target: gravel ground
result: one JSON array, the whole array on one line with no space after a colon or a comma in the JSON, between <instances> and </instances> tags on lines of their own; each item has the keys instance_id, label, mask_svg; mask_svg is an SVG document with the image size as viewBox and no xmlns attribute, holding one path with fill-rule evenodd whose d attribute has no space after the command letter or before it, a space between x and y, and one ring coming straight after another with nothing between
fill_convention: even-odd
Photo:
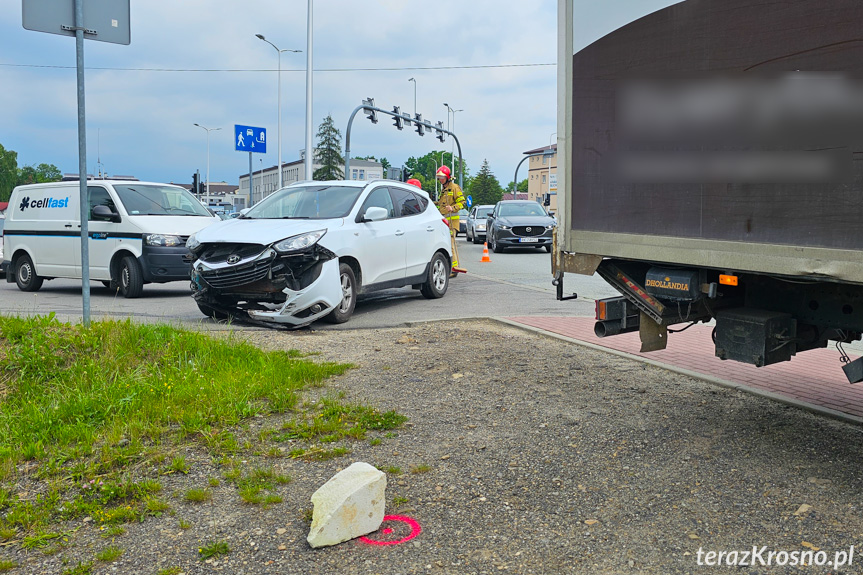
<instances>
[{"instance_id":1,"label":"gravel ground","mask_svg":"<svg viewBox=\"0 0 863 575\"><path fill-rule=\"evenodd\" d=\"M382 410L395 409L411 419L393 438L377 432L382 443L352 442L350 455L324 462L246 457L247 466L272 465L293 480L277 490L285 501L267 509L242 504L235 488L222 482L209 503L192 504L171 496L221 475L204 451L189 450L190 474L162 478L173 512L132 525L112 543L125 551L113 564L94 560L95 553L110 544L91 522L78 523L67 547L54 555L0 547L0 558L12 558L22 565L12 573L60 573L81 561L94 561L93 573L153 573L177 565L184 573L277 574L306 573L671 573L724 572L734 568L699 566L698 551L743 551L766 546L764 561L770 552L824 551L827 560L859 543L863 528L860 510L861 428L632 361L488 321L430 323L394 329L246 333L251 342L268 349L296 348L323 360L355 363L356 368L309 395L345 391L347 400L366 402ZM387 513L413 517L423 530L415 539L398 545L377 546L355 541L313 551L306 542L311 494L332 475L356 460L403 471L388 474ZM204 563L198 559L198 547L211 540L226 540L232 553ZM831 567L758 566L741 570L756 573L828 573ZM283 417L255 419L246 434L279 426ZM390 523L390 539L404 535L404 524ZM856 556L853 565L838 570L843 573L861 573ZM179 527L180 518L192 524L187 530ZM429 466L425 473L410 473L419 466Z\"/></svg>"}]
</instances>

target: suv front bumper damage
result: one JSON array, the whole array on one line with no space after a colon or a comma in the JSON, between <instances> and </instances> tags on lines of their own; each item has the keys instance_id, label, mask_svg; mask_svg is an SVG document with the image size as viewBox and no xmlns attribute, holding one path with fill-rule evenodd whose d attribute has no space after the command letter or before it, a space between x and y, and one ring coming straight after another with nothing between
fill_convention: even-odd
<instances>
[{"instance_id":1,"label":"suv front bumper damage","mask_svg":"<svg viewBox=\"0 0 863 575\"><path fill-rule=\"evenodd\" d=\"M279 254L270 246L250 256L249 244L242 246L211 245L198 250L198 257L192 264L191 273L193 296L199 303L230 315L243 312L256 321L282 324L293 327L302 327L324 317L341 303L342 295L338 258L334 253L317 244L299 253ZM240 261L226 262L241 253Z\"/></svg>"}]
</instances>

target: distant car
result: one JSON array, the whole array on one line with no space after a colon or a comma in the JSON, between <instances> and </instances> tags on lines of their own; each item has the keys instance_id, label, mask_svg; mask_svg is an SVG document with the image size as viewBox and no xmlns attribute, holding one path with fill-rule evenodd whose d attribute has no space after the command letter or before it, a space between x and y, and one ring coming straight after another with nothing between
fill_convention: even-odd
<instances>
[{"instance_id":1,"label":"distant car","mask_svg":"<svg viewBox=\"0 0 863 575\"><path fill-rule=\"evenodd\" d=\"M466 219L468 216L468 210L464 209L460 209L458 213L459 217L459 228L456 234L457 236L459 233L466 234Z\"/></svg>"},{"instance_id":2,"label":"distant car","mask_svg":"<svg viewBox=\"0 0 863 575\"><path fill-rule=\"evenodd\" d=\"M483 242L486 238L486 228L487 218L493 211L495 205L479 205L472 207L467 218L466 225L466 240L475 244Z\"/></svg>"},{"instance_id":3,"label":"distant car","mask_svg":"<svg viewBox=\"0 0 863 575\"><path fill-rule=\"evenodd\" d=\"M502 253L506 247L543 247L550 253L552 242L552 232L556 224L555 220L547 214L543 206L537 202L529 200L504 200L497 203L487 221L487 228L488 246L496 253Z\"/></svg>"},{"instance_id":4,"label":"distant car","mask_svg":"<svg viewBox=\"0 0 863 575\"><path fill-rule=\"evenodd\" d=\"M192 294L202 314L219 319L247 316L258 321L301 327L322 318L340 324L352 316L358 294L375 290L411 286L428 299L440 298L446 293L451 269L450 236L448 225L425 192L413 186L388 180L364 181L318 181L293 184L270 195L238 217L216 223L191 236L186 244L192 256Z\"/></svg>"}]
</instances>

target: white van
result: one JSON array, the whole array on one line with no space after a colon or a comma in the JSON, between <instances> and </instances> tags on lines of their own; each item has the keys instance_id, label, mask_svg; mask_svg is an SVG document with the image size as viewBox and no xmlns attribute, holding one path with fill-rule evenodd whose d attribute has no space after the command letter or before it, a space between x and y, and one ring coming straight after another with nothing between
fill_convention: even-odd
<instances>
[{"instance_id":1,"label":"white van","mask_svg":"<svg viewBox=\"0 0 863 575\"><path fill-rule=\"evenodd\" d=\"M120 292L127 298L139 297L145 283L163 283L190 279L190 262L185 244L188 236L219 220L185 189L174 185L123 180L90 180L87 185L89 201L89 256L90 278ZM13 190L7 210L3 236L3 258L7 283L15 282L22 291L37 291L47 278L81 278L80 182L72 181L20 186Z\"/></svg>"}]
</instances>

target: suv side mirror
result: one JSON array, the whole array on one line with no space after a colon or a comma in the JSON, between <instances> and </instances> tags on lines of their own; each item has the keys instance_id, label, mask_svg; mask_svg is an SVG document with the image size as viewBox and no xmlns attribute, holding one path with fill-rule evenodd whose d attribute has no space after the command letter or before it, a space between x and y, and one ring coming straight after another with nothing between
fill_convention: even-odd
<instances>
[{"instance_id":1,"label":"suv side mirror","mask_svg":"<svg viewBox=\"0 0 863 575\"><path fill-rule=\"evenodd\" d=\"M370 221L378 221L385 220L388 215L388 211L386 208L373 206L368 208L363 216L363 221L367 222Z\"/></svg>"}]
</instances>

